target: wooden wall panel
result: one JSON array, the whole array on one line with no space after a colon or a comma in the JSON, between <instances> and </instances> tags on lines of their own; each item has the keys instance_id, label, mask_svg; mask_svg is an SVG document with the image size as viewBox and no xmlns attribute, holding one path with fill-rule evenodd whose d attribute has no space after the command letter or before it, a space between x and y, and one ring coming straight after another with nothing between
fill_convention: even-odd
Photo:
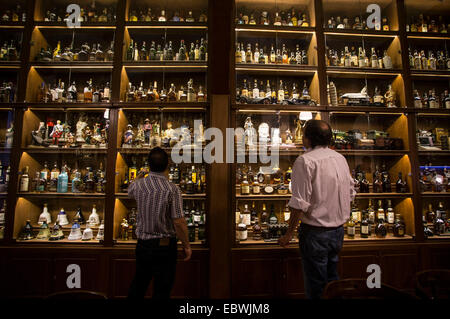
<instances>
[{"instance_id":1,"label":"wooden wall panel","mask_svg":"<svg viewBox=\"0 0 450 319\"><path fill-rule=\"evenodd\" d=\"M51 291L50 289L51 285L50 276L52 272L51 264L51 260L50 258L28 255L28 257L13 257L8 261L6 273L8 277L7 283L4 288L8 293L7 297L42 297L48 295Z\"/></svg>"},{"instance_id":2,"label":"wooden wall panel","mask_svg":"<svg viewBox=\"0 0 450 319\"><path fill-rule=\"evenodd\" d=\"M68 265L74 264L80 266L80 271L81 285L80 289L86 290L97 291L102 291L102 287L100 282L100 278L99 274L102 272L98 258L93 257L89 258L75 258L69 257L71 258L55 258L54 263L54 272L55 278L54 287L53 291L61 291L68 290L67 283L67 277L72 273L67 273L67 269Z\"/></svg>"},{"instance_id":3,"label":"wooden wall panel","mask_svg":"<svg viewBox=\"0 0 450 319\"><path fill-rule=\"evenodd\" d=\"M365 278L369 275L366 271L368 265L372 264L377 263L378 257L375 251L372 253L368 252L366 253L361 253L350 255L341 255L339 263L339 273L340 279L355 278Z\"/></svg>"},{"instance_id":4,"label":"wooden wall panel","mask_svg":"<svg viewBox=\"0 0 450 319\"><path fill-rule=\"evenodd\" d=\"M300 257L289 257L285 259L283 267L284 268L283 279L285 279L285 285L284 290L287 297L292 298L304 298L305 294L304 287L304 278L302 265L302 261Z\"/></svg>"},{"instance_id":5,"label":"wooden wall panel","mask_svg":"<svg viewBox=\"0 0 450 319\"><path fill-rule=\"evenodd\" d=\"M382 255L380 261L380 265L382 273L381 278L382 282L403 290L412 290L414 287L414 278L416 273L419 269L418 264L418 255L413 251L409 252L401 251L396 252L388 252Z\"/></svg>"}]
</instances>

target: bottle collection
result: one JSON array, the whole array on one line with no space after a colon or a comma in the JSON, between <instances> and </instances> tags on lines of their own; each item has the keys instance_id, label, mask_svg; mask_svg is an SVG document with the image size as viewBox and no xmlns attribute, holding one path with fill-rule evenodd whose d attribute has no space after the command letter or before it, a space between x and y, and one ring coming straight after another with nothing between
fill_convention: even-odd
<instances>
[{"instance_id":1,"label":"bottle collection","mask_svg":"<svg viewBox=\"0 0 450 319\"><path fill-rule=\"evenodd\" d=\"M14 8L6 10L2 12L1 13L1 21L4 22L26 22L26 13L24 9L18 4Z\"/></svg>"},{"instance_id":2,"label":"bottle collection","mask_svg":"<svg viewBox=\"0 0 450 319\"><path fill-rule=\"evenodd\" d=\"M357 16L353 18L343 17L337 16L336 18L332 16L327 21L324 25L325 28L334 29L342 29L365 30L370 30L366 23L367 17L363 17ZM380 21L375 21L373 29L377 31L389 31L390 29L387 17L382 17Z\"/></svg>"},{"instance_id":3,"label":"bottle collection","mask_svg":"<svg viewBox=\"0 0 450 319\"><path fill-rule=\"evenodd\" d=\"M127 211L126 217L122 218L122 220L120 226L120 232L119 239L123 241L126 241L131 239L135 240L137 239L136 232L137 212L136 208L132 208L128 213Z\"/></svg>"},{"instance_id":4,"label":"bottle collection","mask_svg":"<svg viewBox=\"0 0 450 319\"><path fill-rule=\"evenodd\" d=\"M39 88L37 98L37 103L106 103L110 102L111 96L111 90L109 82L104 83L102 84L94 85L92 79L86 82L85 87L79 86L74 80L67 88L64 83L59 79L58 82L53 84L42 82Z\"/></svg>"},{"instance_id":5,"label":"bottle collection","mask_svg":"<svg viewBox=\"0 0 450 319\"><path fill-rule=\"evenodd\" d=\"M236 173L236 193L240 195L258 195L262 194L271 195L277 194L282 195L286 195L291 193L290 183L291 181L292 168L290 167L285 171L281 170L278 166L275 165L270 172L264 171L261 166L256 172L252 170L251 166L245 167L238 167Z\"/></svg>"},{"instance_id":6,"label":"bottle collection","mask_svg":"<svg viewBox=\"0 0 450 319\"><path fill-rule=\"evenodd\" d=\"M1 241L4 237L5 222L5 218L7 211L7 206L6 199L5 199L0 203L2 203L0 209L0 239Z\"/></svg>"},{"instance_id":7,"label":"bottle collection","mask_svg":"<svg viewBox=\"0 0 450 319\"><path fill-rule=\"evenodd\" d=\"M3 45L0 49L0 61L19 61L20 59L20 51L18 47L16 45L14 40L11 40L9 44L5 41Z\"/></svg>"},{"instance_id":8,"label":"bottle collection","mask_svg":"<svg viewBox=\"0 0 450 319\"><path fill-rule=\"evenodd\" d=\"M276 213L274 204L270 205L269 212L267 209L268 205L263 202L261 208L257 208L254 201L253 201L250 209L249 204L244 204L242 208L236 207L235 218L236 216L236 240L241 242L249 239L257 241L263 240L266 242L272 242L283 236L288 231L288 223L290 216L290 212L287 201L283 211L281 207L279 207L279 211Z\"/></svg>"},{"instance_id":9,"label":"bottle collection","mask_svg":"<svg viewBox=\"0 0 450 319\"><path fill-rule=\"evenodd\" d=\"M83 169L78 168L78 162L75 163L75 168L71 169L65 161L60 169L57 162L55 162L51 170L50 169L47 162L45 162L41 170L35 172L35 177L32 178L30 170L28 166L25 166L20 176L19 183L19 192L27 192L44 193L48 192L59 193L105 193L106 180L102 162L101 161L97 170L92 167L87 167Z\"/></svg>"},{"instance_id":10,"label":"bottle collection","mask_svg":"<svg viewBox=\"0 0 450 319\"><path fill-rule=\"evenodd\" d=\"M203 37L199 40L201 41L191 42L189 47L185 44L184 40L180 40L180 44L178 48L174 47L171 40L163 46L160 44L156 45L155 41L151 41L150 45L148 48L145 41L142 42L142 45L139 49L138 43L132 39L126 53L126 60L129 61L207 61L208 54L207 53L207 42Z\"/></svg>"},{"instance_id":11,"label":"bottle collection","mask_svg":"<svg viewBox=\"0 0 450 319\"><path fill-rule=\"evenodd\" d=\"M11 169L9 165L4 165L0 159L0 193L6 193L7 191L10 180Z\"/></svg>"},{"instance_id":12,"label":"bottle collection","mask_svg":"<svg viewBox=\"0 0 450 319\"><path fill-rule=\"evenodd\" d=\"M420 167L420 180L419 180L421 192L436 192L441 193L450 192L450 168L447 166L433 166L430 162L428 165Z\"/></svg>"},{"instance_id":13,"label":"bottle collection","mask_svg":"<svg viewBox=\"0 0 450 319\"><path fill-rule=\"evenodd\" d=\"M188 232L188 237L190 242L200 241L201 242L205 241L206 237L206 221L205 202L202 200L201 205L197 202L193 201L190 202L184 201L184 205L183 209L186 222L187 222Z\"/></svg>"},{"instance_id":14,"label":"bottle collection","mask_svg":"<svg viewBox=\"0 0 450 319\"><path fill-rule=\"evenodd\" d=\"M406 32L419 32L442 33L447 33L450 29L450 24L446 24L442 16L435 17L435 16L431 17L428 15L424 17L423 13L417 16L419 17L411 16L410 22L406 26Z\"/></svg>"},{"instance_id":15,"label":"bottle collection","mask_svg":"<svg viewBox=\"0 0 450 319\"><path fill-rule=\"evenodd\" d=\"M362 47L358 47L358 51L353 45L349 50L349 47L345 45L344 50L339 51L336 49L326 49L326 62L327 66L349 67L360 68L387 69L393 69L392 58L388 54L386 49L382 56L379 51L380 50L376 50L373 46L367 54L365 49Z\"/></svg>"},{"instance_id":16,"label":"bottle collection","mask_svg":"<svg viewBox=\"0 0 450 319\"><path fill-rule=\"evenodd\" d=\"M352 201L350 217L345 226L346 232L346 238L350 239L361 238L369 238L371 237L384 238L391 234L395 237L404 237L406 233L406 226L401 214L395 211L390 200L378 200L377 210L369 199L368 207L361 211L355 202Z\"/></svg>"},{"instance_id":17,"label":"bottle collection","mask_svg":"<svg viewBox=\"0 0 450 319\"><path fill-rule=\"evenodd\" d=\"M204 166L199 166L193 165L191 166L181 167L178 164L174 165L170 165L168 177L169 181L179 186L182 193L190 195L195 194L202 194L206 192L206 170ZM134 156L131 160L132 164L128 167L128 171L125 172L120 188L121 192L126 193L130 184L134 182L135 178L139 175L147 176L150 170L146 156L142 159L139 166L136 158Z\"/></svg>"},{"instance_id":18,"label":"bottle collection","mask_svg":"<svg viewBox=\"0 0 450 319\"><path fill-rule=\"evenodd\" d=\"M45 122L40 122L36 130L31 132L31 144L27 147L36 148L44 147L57 148L61 147L64 148L106 148L109 126L109 120L104 121L102 118L98 117L90 116L84 113L81 113L76 123L74 118L65 122L55 119L51 117L47 117Z\"/></svg>"},{"instance_id":19,"label":"bottle collection","mask_svg":"<svg viewBox=\"0 0 450 319\"><path fill-rule=\"evenodd\" d=\"M409 62L411 69L416 70L450 70L450 56L446 50L445 56L443 50L438 51L435 53L428 49L428 54L425 53L426 50L416 50L412 53L411 49L409 49Z\"/></svg>"},{"instance_id":20,"label":"bottle collection","mask_svg":"<svg viewBox=\"0 0 450 319\"><path fill-rule=\"evenodd\" d=\"M309 18L307 12L292 7L292 8L288 10L284 10L280 12L276 11L274 12L264 11L248 10L245 8L238 8L238 15L235 22L239 25L265 25L282 26L305 27L310 27Z\"/></svg>"},{"instance_id":21,"label":"bottle collection","mask_svg":"<svg viewBox=\"0 0 450 319\"><path fill-rule=\"evenodd\" d=\"M237 86L236 93L236 99L238 103L247 104L292 104L316 106L316 101L311 98L306 80L304 80L302 89L301 90L297 82L290 83L289 88L287 83L280 79L277 87L275 83L268 79L267 81L259 80L256 78L253 79L253 85L251 79L243 78L242 87Z\"/></svg>"},{"instance_id":22,"label":"bottle collection","mask_svg":"<svg viewBox=\"0 0 450 319\"><path fill-rule=\"evenodd\" d=\"M430 130L418 130L417 135L417 143L419 147L419 150L424 151L436 151L449 150L450 137L446 128L436 127Z\"/></svg>"},{"instance_id":23,"label":"bottle collection","mask_svg":"<svg viewBox=\"0 0 450 319\"><path fill-rule=\"evenodd\" d=\"M95 0L92 0L92 2L84 6L80 5L80 14L78 17L78 21L82 23L114 23L116 19L115 7L99 6ZM49 22L66 22L69 17L70 13L66 13L66 7L62 8L54 8L50 9L45 12L44 21Z\"/></svg>"},{"instance_id":24,"label":"bottle collection","mask_svg":"<svg viewBox=\"0 0 450 319\"><path fill-rule=\"evenodd\" d=\"M424 231L426 237L439 236L450 236L450 219L448 219L447 211L444 207L443 202L439 202L438 206L434 211L432 202L428 204L428 209L424 211L423 219Z\"/></svg>"},{"instance_id":25,"label":"bottle collection","mask_svg":"<svg viewBox=\"0 0 450 319\"><path fill-rule=\"evenodd\" d=\"M195 23L193 22L206 23L207 21L207 16L205 12L201 12L197 15L194 16L193 11L182 12L182 10L179 10L171 12L162 9L156 13L157 10L152 11L152 8L147 7L147 8L134 9L130 11L129 21L134 22L182 22Z\"/></svg>"},{"instance_id":26,"label":"bottle collection","mask_svg":"<svg viewBox=\"0 0 450 319\"><path fill-rule=\"evenodd\" d=\"M236 43L236 48L235 57L236 63L269 64L278 64L301 65L308 65L308 57L305 49L300 50L300 44L297 44L295 48L288 49L285 44L282 44L282 48L277 48L275 51L273 43L271 46L269 51L267 47L258 44L260 43L255 43L252 49L252 44L248 43L245 50L244 43Z\"/></svg>"},{"instance_id":27,"label":"bottle collection","mask_svg":"<svg viewBox=\"0 0 450 319\"><path fill-rule=\"evenodd\" d=\"M366 172L362 171L361 167L358 165L352 172L353 179L355 184L354 188L357 193L408 193L409 189L408 185L401 172L398 172L398 177L395 183L395 188L391 181L390 175L387 169L385 164L381 164L381 170L377 164L375 170L372 175L372 186L368 179Z\"/></svg>"},{"instance_id":28,"label":"bottle collection","mask_svg":"<svg viewBox=\"0 0 450 319\"><path fill-rule=\"evenodd\" d=\"M361 132L361 130L357 129L346 131L342 131L335 129L333 131L334 141L331 147L332 149L341 150L349 150L353 149L362 150L403 150L404 148L403 140L400 138L390 137L388 132L377 130L369 130L365 132Z\"/></svg>"},{"instance_id":29,"label":"bottle collection","mask_svg":"<svg viewBox=\"0 0 450 319\"><path fill-rule=\"evenodd\" d=\"M367 92L367 86L364 86L359 93L348 93L342 94L338 96L337 90L336 86L332 80L327 85L327 93L328 101L329 105L334 106L344 105L349 106L366 106L389 107L397 107L396 103L397 101L397 95L391 84L388 84L387 88L384 94L382 94L380 89L375 85L373 96L370 96Z\"/></svg>"},{"instance_id":30,"label":"bottle collection","mask_svg":"<svg viewBox=\"0 0 450 319\"><path fill-rule=\"evenodd\" d=\"M87 43L82 44L80 48L74 49L73 43L67 45L63 48L60 41L58 41L56 46L52 51L51 47L43 48L36 54L35 59L36 62L78 62L112 62L114 55L114 42L112 42L107 50L103 51L100 43L95 43L91 46Z\"/></svg>"},{"instance_id":31,"label":"bottle collection","mask_svg":"<svg viewBox=\"0 0 450 319\"><path fill-rule=\"evenodd\" d=\"M16 89L15 85L11 82L7 82L5 80L0 88L0 103L11 103L15 101L16 99Z\"/></svg>"},{"instance_id":32,"label":"bottle collection","mask_svg":"<svg viewBox=\"0 0 450 319\"><path fill-rule=\"evenodd\" d=\"M144 88L144 84L142 80L139 86L134 86L130 81L127 88L126 97L126 102L139 102L143 101L156 102L203 102L207 101L207 94L202 85L198 86L198 90L194 88L194 80L190 78L185 86L181 85L178 91L174 83L171 83L168 92L165 86L159 91L157 81L150 81L149 88Z\"/></svg>"},{"instance_id":33,"label":"bottle collection","mask_svg":"<svg viewBox=\"0 0 450 319\"><path fill-rule=\"evenodd\" d=\"M177 144L181 146L190 145L198 145L201 147L205 141L203 124L199 125L198 132L194 132L188 123L184 122L179 128L173 128L173 123L170 121L166 122L166 130L161 130L161 125L159 120L150 120L148 117L143 120L137 120L137 124L134 129L133 124L128 124L126 130L123 134L123 148L162 147L173 147Z\"/></svg>"},{"instance_id":34,"label":"bottle collection","mask_svg":"<svg viewBox=\"0 0 450 319\"><path fill-rule=\"evenodd\" d=\"M64 208L62 208L52 226L49 225L52 223L52 217L49 211L48 205L44 203L42 212L39 217L36 224L32 224L30 219L27 220L25 225L21 231L18 237L19 240L31 240L35 239L40 240L57 241L65 238L64 227L70 224L69 220ZM100 216L97 212L96 204L93 204L91 213L86 220L81 207L78 207L75 213L70 230L70 235L66 238L70 241L82 240L83 241L96 240L100 241L104 239L104 221L100 220ZM93 229L91 228L98 228L97 235L94 236ZM81 229L81 225L84 225L84 229L82 233ZM34 232L36 228L39 229L38 233Z\"/></svg>"},{"instance_id":35,"label":"bottle collection","mask_svg":"<svg viewBox=\"0 0 450 319\"><path fill-rule=\"evenodd\" d=\"M440 94L437 94L435 88L428 90L428 95L425 89L422 95L416 88L413 92L414 100L414 108L437 108L450 109L450 98L449 89L444 90L444 92Z\"/></svg>"}]
</instances>

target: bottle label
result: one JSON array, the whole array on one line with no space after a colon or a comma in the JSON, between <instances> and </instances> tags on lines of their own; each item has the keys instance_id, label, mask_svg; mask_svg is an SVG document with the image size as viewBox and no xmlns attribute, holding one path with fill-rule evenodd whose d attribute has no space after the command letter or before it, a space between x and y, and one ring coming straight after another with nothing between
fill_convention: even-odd
<instances>
[{"instance_id":1,"label":"bottle label","mask_svg":"<svg viewBox=\"0 0 450 319\"><path fill-rule=\"evenodd\" d=\"M251 215L249 214L243 214L242 217L242 223L248 226L251 225Z\"/></svg>"},{"instance_id":2,"label":"bottle label","mask_svg":"<svg viewBox=\"0 0 450 319\"><path fill-rule=\"evenodd\" d=\"M366 225L362 226L361 227L361 234L367 234L369 233L368 228L368 226Z\"/></svg>"},{"instance_id":3,"label":"bottle label","mask_svg":"<svg viewBox=\"0 0 450 319\"><path fill-rule=\"evenodd\" d=\"M258 184L257 186L253 186L253 193L256 194L260 194L260 187Z\"/></svg>"},{"instance_id":4,"label":"bottle label","mask_svg":"<svg viewBox=\"0 0 450 319\"><path fill-rule=\"evenodd\" d=\"M347 234L351 236L354 236L355 234L355 228L353 225L352 227L348 227L347 230Z\"/></svg>"},{"instance_id":5,"label":"bottle label","mask_svg":"<svg viewBox=\"0 0 450 319\"><path fill-rule=\"evenodd\" d=\"M23 192L27 192L29 187L29 179L27 178L22 178L20 184L20 191Z\"/></svg>"},{"instance_id":6,"label":"bottle label","mask_svg":"<svg viewBox=\"0 0 450 319\"><path fill-rule=\"evenodd\" d=\"M237 239L240 240L246 240L247 238L247 230L238 230L237 233Z\"/></svg>"}]
</instances>

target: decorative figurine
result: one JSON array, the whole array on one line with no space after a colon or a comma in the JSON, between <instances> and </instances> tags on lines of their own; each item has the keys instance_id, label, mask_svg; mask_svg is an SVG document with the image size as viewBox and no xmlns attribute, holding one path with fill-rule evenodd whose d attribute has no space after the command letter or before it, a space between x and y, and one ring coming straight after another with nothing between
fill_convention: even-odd
<instances>
[{"instance_id":1,"label":"decorative figurine","mask_svg":"<svg viewBox=\"0 0 450 319\"><path fill-rule=\"evenodd\" d=\"M145 134L144 129L142 124L140 124L138 125L137 134L134 141L136 147L141 148L145 142Z\"/></svg>"},{"instance_id":2,"label":"decorative figurine","mask_svg":"<svg viewBox=\"0 0 450 319\"><path fill-rule=\"evenodd\" d=\"M370 104L370 98L368 94L367 93L367 86L364 86L360 93L347 93L342 95L341 98L343 100L343 104L348 105L357 105L357 106L361 105L366 106Z\"/></svg>"},{"instance_id":3,"label":"decorative figurine","mask_svg":"<svg viewBox=\"0 0 450 319\"><path fill-rule=\"evenodd\" d=\"M76 124L76 142L82 144L85 142L83 135L84 130L88 125L86 121L86 115L83 113L81 113L78 121Z\"/></svg>"},{"instance_id":4,"label":"decorative figurine","mask_svg":"<svg viewBox=\"0 0 450 319\"><path fill-rule=\"evenodd\" d=\"M95 148L95 144L96 142L94 138L93 139L93 135L92 131L89 126L86 126L84 130L83 131L83 135L85 143L85 144L82 145L82 148Z\"/></svg>"},{"instance_id":5,"label":"decorative figurine","mask_svg":"<svg viewBox=\"0 0 450 319\"><path fill-rule=\"evenodd\" d=\"M268 124L263 122L259 125L258 130L259 139L259 143L265 146L266 146L269 144L270 140L270 129Z\"/></svg>"},{"instance_id":6,"label":"decorative figurine","mask_svg":"<svg viewBox=\"0 0 450 319\"><path fill-rule=\"evenodd\" d=\"M64 136L65 136L64 140L65 140L64 148L71 148L76 147L75 140L75 138L70 129L72 128L68 125L65 126L65 131Z\"/></svg>"},{"instance_id":7,"label":"decorative figurine","mask_svg":"<svg viewBox=\"0 0 450 319\"><path fill-rule=\"evenodd\" d=\"M312 113L310 112L301 112L299 113L299 117L296 121L295 139L294 140L295 144L303 144L302 135L302 131L304 126L307 121L312 119Z\"/></svg>"},{"instance_id":8,"label":"decorative figurine","mask_svg":"<svg viewBox=\"0 0 450 319\"><path fill-rule=\"evenodd\" d=\"M198 132L194 132L194 143L197 144L201 144L205 143L204 132L204 128L203 123L199 123L201 124L198 127Z\"/></svg>"},{"instance_id":9,"label":"decorative figurine","mask_svg":"<svg viewBox=\"0 0 450 319\"><path fill-rule=\"evenodd\" d=\"M386 95L384 95L387 106L388 107L396 107L395 102L396 104L396 96L395 92L392 88L392 85L390 84L388 85L388 89L385 94Z\"/></svg>"},{"instance_id":10,"label":"decorative figurine","mask_svg":"<svg viewBox=\"0 0 450 319\"><path fill-rule=\"evenodd\" d=\"M27 220L25 225L20 234L19 237L20 240L30 240L35 238L35 236L32 230L32 226L30 220Z\"/></svg>"},{"instance_id":11,"label":"decorative figurine","mask_svg":"<svg viewBox=\"0 0 450 319\"><path fill-rule=\"evenodd\" d=\"M288 129L285 131L286 137L285 145L286 144L291 144L293 143L292 136L290 129Z\"/></svg>"},{"instance_id":12,"label":"decorative figurine","mask_svg":"<svg viewBox=\"0 0 450 319\"><path fill-rule=\"evenodd\" d=\"M121 224L121 240L125 240L124 241L128 240L128 232L129 226L127 221L124 217Z\"/></svg>"},{"instance_id":13,"label":"decorative figurine","mask_svg":"<svg viewBox=\"0 0 450 319\"><path fill-rule=\"evenodd\" d=\"M185 122L184 124L182 124L180 128L181 134L181 138L180 142L182 146L187 145L191 145L191 133L189 127Z\"/></svg>"},{"instance_id":14,"label":"decorative figurine","mask_svg":"<svg viewBox=\"0 0 450 319\"><path fill-rule=\"evenodd\" d=\"M143 127L145 140L144 139L144 144L148 146L149 144L150 146L150 138L152 130L152 124L151 126L150 121L147 117L144 121L144 123Z\"/></svg>"},{"instance_id":15,"label":"decorative figurine","mask_svg":"<svg viewBox=\"0 0 450 319\"><path fill-rule=\"evenodd\" d=\"M255 145L256 139L255 133L256 133L251 120L251 117L247 117L245 121L244 128L244 132L245 144L249 146L249 147L253 147Z\"/></svg>"},{"instance_id":16,"label":"decorative figurine","mask_svg":"<svg viewBox=\"0 0 450 319\"><path fill-rule=\"evenodd\" d=\"M29 147L46 147L50 145L45 141L46 128L45 127L45 122L40 122L37 130L31 132L32 140L32 145L29 145Z\"/></svg>"},{"instance_id":17,"label":"decorative figurine","mask_svg":"<svg viewBox=\"0 0 450 319\"><path fill-rule=\"evenodd\" d=\"M159 123L156 121L154 121L152 125L152 132L150 142L151 147L154 147L161 146L160 127Z\"/></svg>"},{"instance_id":18,"label":"decorative figurine","mask_svg":"<svg viewBox=\"0 0 450 319\"><path fill-rule=\"evenodd\" d=\"M88 220L88 224L92 227L98 226L100 224L99 215L97 213L96 209L96 205L94 204L93 206L91 215L90 215Z\"/></svg>"},{"instance_id":19,"label":"decorative figurine","mask_svg":"<svg viewBox=\"0 0 450 319\"><path fill-rule=\"evenodd\" d=\"M122 147L125 148L130 148L132 147L134 134L132 129L132 125L130 124L127 125L127 130L125 131L123 139L123 143Z\"/></svg>"},{"instance_id":20,"label":"decorative figurine","mask_svg":"<svg viewBox=\"0 0 450 319\"><path fill-rule=\"evenodd\" d=\"M51 222L51 216L49 212L48 211L47 203L44 203L43 211L42 212L39 217L38 222L39 225L42 225L45 221L45 223L50 224Z\"/></svg>"},{"instance_id":21,"label":"decorative figurine","mask_svg":"<svg viewBox=\"0 0 450 319\"><path fill-rule=\"evenodd\" d=\"M53 241L60 240L64 238L64 234L61 227L57 221L53 227L49 240L49 241Z\"/></svg>"},{"instance_id":22,"label":"decorative figurine","mask_svg":"<svg viewBox=\"0 0 450 319\"><path fill-rule=\"evenodd\" d=\"M162 141L163 146L168 147L172 147L176 144L177 138L175 135L175 131L172 127L172 122L168 121L170 122L167 122L167 129L163 132L163 136Z\"/></svg>"},{"instance_id":23,"label":"decorative figurine","mask_svg":"<svg viewBox=\"0 0 450 319\"><path fill-rule=\"evenodd\" d=\"M93 139L95 144L99 144L101 143L103 138L102 135L101 124L97 122L98 123L95 123L93 131Z\"/></svg>"},{"instance_id":24,"label":"decorative figurine","mask_svg":"<svg viewBox=\"0 0 450 319\"><path fill-rule=\"evenodd\" d=\"M51 147L59 147L59 140L62 136L64 131L64 128L60 120L57 120L57 124L53 127L52 134L51 132L50 136L52 139L52 145L49 146Z\"/></svg>"},{"instance_id":25,"label":"decorative figurine","mask_svg":"<svg viewBox=\"0 0 450 319\"><path fill-rule=\"evenodd\" d=\"M5 148L12 148L13 140L14 129L14 125L12 121L10 125L10 126L6 131L6 141Z\"/></svg>"},{"instance_id":26,"label":"decorative figurine","mask_svg":"<svg viewBox=\"0 0 450 319\"><path fill-rule=\"evenodd\" d=\"M45 240L49 239L50 235L50 230L48 225L47 222L44 221L41 226L38 234L36 238L40 240Z\"/></svg>"},{"instance_id":27,"label":"decorative figurine","mask_svg":"<svg viewBox=\"0 0 450 319\"><path fill-rule=\"evenodd\" d=\"M84 231L83 232L82 237L82 241L87 241L92 239L93 237L93 232L88 223Z\"/></svg>"},{"instance_id":28,"label":"decorative figurine","mask_svg":"<svg viewBox=\"0 0 450 319\"><path fill-rule=\"evenodd\" d=\"M71 231L69 235L68 240L80 240L82 237L81 228L80 230L80 225L79 225L77 220L75 219L72 226Z\"/></svg>"},{"instance_id":29,"label":"decorative figurine","mask_svg":"<svg viewBox=\"0 0 450 319\"><path fill-rule=\"evenodd\" d=\"M102 241L104 238L104 221L102 220L100 225L98 231L96 238L96 240Z\"/></svg>"},{"instance_id":30,"label":"decorative figurine","mask_svg":"<svg viewBox=\"0 0 450 319\"><path fill-rule=\"evenodd\" d=\"M281 144L280 129L278 128L273 128L271 140L272 140L271 146L276 147L280 145Z\"/></svg>"},{"instance_id":31,"label":"decorative figurine","mask_svg":"<svg viewBox=\"0 0 450 319\"><path fill-rule=\"evenodd\" d=\"M64 226L69 224L66 213L65 214L64 208L61 208L60 212L57 217L56 223L60 225L60 226Z\"/></svg>"}]
</instances>

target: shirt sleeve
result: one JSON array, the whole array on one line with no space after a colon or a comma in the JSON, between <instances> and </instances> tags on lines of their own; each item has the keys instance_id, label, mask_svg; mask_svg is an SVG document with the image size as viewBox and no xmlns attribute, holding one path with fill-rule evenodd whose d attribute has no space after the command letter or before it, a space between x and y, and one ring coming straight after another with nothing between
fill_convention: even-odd
<instances>
[{"instance_id":1,"label":"shirt sleeve","mask_svg":"<svg viewBox=\"0 0 450 319\"><path fill-rule=\"evenodd\" d=\"M174 219L178 218L182 218L184 217L184 213L182 208L183 206L183 202L181 192L178 186L174 185L173 184L170 201L171 218Z\"/></svg>"},{"instance_id":2,"label":"shirt sleeve","mask_svg":"<svg viewBox=\"0 0 450 319\"><path fill-rule=\"evenodd\" d=\"M130 183L128 187L128 197L134 199L135 199L135 195L136 181L135 181L131 183Z\"/></svg>"},{"instance_id":3,"label":"shirt sleeve","mask_svg":"<svg viewBox=\"0 0 450 319\"><path fill-rule=\"evenodd\" d=\"M354 180L351 175L349 175L350 183L350 198L352 202L354 200L356 195L355 184Z\"/></svg>"},{"instance_id":4,"label":"shirt sleeve","mask_svg":"<svg viewBox=\"0 0 450 319\"><path fill-rule=\"evenodd\" d=\"M292 172L292 178L291 183L292 195L288 205L293 208L305 212L307 212L311 205L310 200L311 200L312 186L311 182L312 178L310 170L302 157L300 157L295 161Z\"/></svg>"}]
</instances>

